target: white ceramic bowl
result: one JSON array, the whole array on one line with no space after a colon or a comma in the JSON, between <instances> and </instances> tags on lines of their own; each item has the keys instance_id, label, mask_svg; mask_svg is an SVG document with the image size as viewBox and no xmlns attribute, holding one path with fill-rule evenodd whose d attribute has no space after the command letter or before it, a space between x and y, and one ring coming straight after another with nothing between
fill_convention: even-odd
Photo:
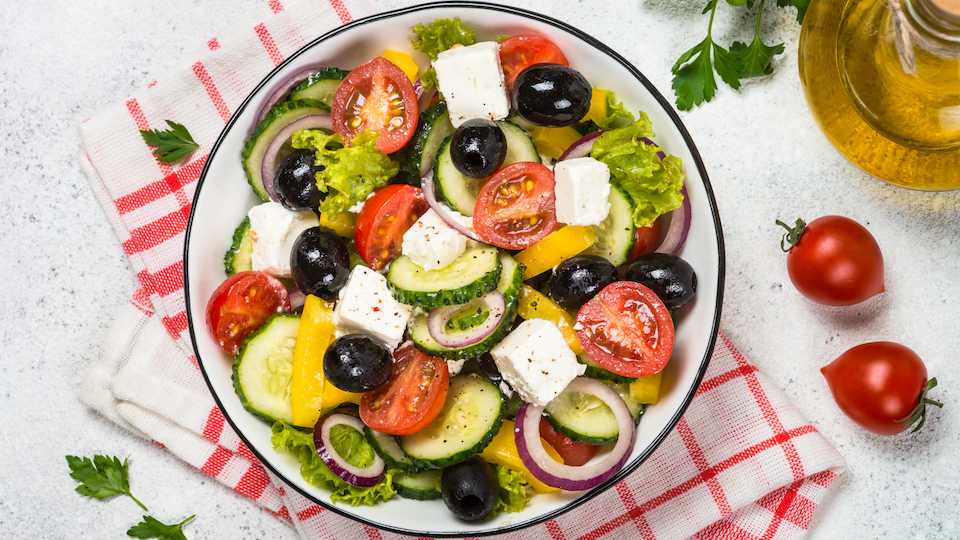
<instances>
[{"instance_id":1,"label":"white ceramic bowl","mask_svg":"<svg viewBox=\"0 0 960 540\"><path fill-rule=\"evenodd\" d=\"M184 260L189 327L199 364L213 395L231 426L265 465L302 494L333 511L378 528L411 535L440 537L493 535L519 529L559 516L614 485L637 468L676 425L697 389L708 364L718 332L724 273L724 258L721 229L716 204L698 151L671 106L638 70L612 50L575 28L542 15L509 7L471 2L439 2L388 12L348 24L316 39L278 66L257 87L230 120L213 149L199 181L188 228ZM523 33L541 34L558 45L572 65L597 87L614 90L630 111L647 111L657 134L656 142L683 161L692 213L691 231L681 254L696 270L698 285L697 298L683 309L673 356L666 369L660 402L647 408L639 425L633 454L624 469L606 484L586 492L533 496L522 513L502 513L492 520L467 523L454 518L441 501L420 502L399 498L374 506L351 507L331 504L327 490L309 485L300 477L298 459L291 453L276 453L272 447L270 426L244 410L231 384L231 358L222 352L206 330L204 312L207 301L224 278L222 259L231 242L233 230L251 207L260 202L246 182L239 154L254 125L256 114L269 95L286 77L308 66L333 66L350 69L380 54L387 48L410 51L411 29L418 23L428 24L438 18L459 18L477 31L478 41ZM425 55L414 53L422 68L430 62Z\"/></svg>"}]
</instances>

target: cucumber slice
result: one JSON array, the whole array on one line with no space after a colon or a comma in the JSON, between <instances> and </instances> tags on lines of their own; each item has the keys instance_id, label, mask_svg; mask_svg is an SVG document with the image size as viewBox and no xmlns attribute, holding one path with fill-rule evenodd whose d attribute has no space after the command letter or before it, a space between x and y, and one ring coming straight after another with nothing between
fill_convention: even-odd
<instances>
[{"instance_id":1,"label":"cucumber slice","mask_svg":"<svg viewBox=\"0 0 960 540\"><path fill-rule=\"evenodd\" d=\"M589 377L596 379L619 384L633 382L635 378L626 377L612 372L602 367L591 358L584 351L577 355L578 362L587 366L586 370L584 374Z\"/></svg>"},{"instance_id":2,"label":"cucumber slice","mask_svg":"<svg viewBox=\"0 0 960 540\"><path fill-rule=\"evenodd\" d=\"M224 259L224 264L227 277L239 272L252 270L252 258L253 246L252 239L250 235L250 221L249 216L246 216L237 228L234 233L231 246L225 254Z\"/></svg>"},{"instance_id":3,"label":"cucumber slice","mask_svg":"<svg viewBox=\"0 0 960 540\"><path fill-rule=\"evenodd\" d=\"M343 70L333 67L328 67L318 71L296 86L290 96L289 100L294 101L304 99L311 99L319 102L330 112L334 96L338 87L349 71Z\"/></svg>"},{"instance_id":4,"label":"cucumber slice","mask_svg":"<svg viewBox=\"0 0 960 540\"><path fill-rule=\"evenodd\" d=\"M437 158L436 173L436 180L440 195L456 210L466 216L472 216L479 191L488 178L474 179L462 175L454 166L450 151L451 136L444 140ZM541 163L540 157L530 136L520 127L510 122L504 121L497 121L505 136L507 144L507 153L503 163L503 167L518 162L532 162Z\"/></svg>"},{"instance_id":5,"label":"cucumber slice","mask_svg":"<svg viewBox=\"0 0 960 540\"><path fill-rule=\"evenodd\" d=\"M609 381L602 381L616 391L624 401L632 415L636 426L639 422L646 406L633 398L630 392L629 383L616 383Z\"/></svg>"},{"instance_id":6,"label":"cucumber slice","mask_svg":"<svg viewBox=\"0 0 960 540\"><path fill-rule=\"evenodd\" d=\"M615 267L626 263L635 239L635 226L633 220L633 204L627 193L615 184L611 184L611 190L608 199L611 205L609 213L606 219L598 225L593 227L596 237L596 242L581 255L597 255L609 260Z\"/></svg>"},{"instance_id":7,"label":"cucumber slice","mask_svg":"<svg viewBox=\"0 0 960 540\"><path fill-rule=\"evenodd\" d=\"M364 434L367 440L388 467L399 469L408 473L414 473L419 472L419 469L402 450L394 435L381 433L373 430L369 426L364 426Z\"/></svg>"},{"instance_id":8,"label":"cucumber slice","mask_svg":"<svg viewBox=\"0 0 960 540\"><path fill-rule=\"evenodd\" d=\"M406 498L418 500L432 500L441 498L440 483L442 470L429 470L418 473L407 473L403 472L397 473L393 476L393 485L399 495Z\"/></svg>"},{"instance_id":9,"label":"cucumber slice","mask_svg":"<svg viewBox=\"0 0 960 540\"><path fill-rule=\"evenodd\" d=\"M523 282L522 278L524 267L511 256L505 253L500 253L500 259L502 268L500 279L497 288L504 297L505 311L503 318L494 331L486 338L475 344L460 348L452 348L439 345L431 336L427 327L427 313L422 310L416 310L408 323L408 331L416 347L430 356L454 360L473 358L489 351L507 335L512 328L517 313L519 291Z\"/></svg>"},{"instance_id":10,"label":"cucumber slice","mask_svg":"<svg viewBox=\"0 0 960 540\"><path fill-rule=\"evenodd\" d=\"M609 406L595 396L578 392L567 392L560 395L548 403L544 409L544 415L556 431L566 435L575 441L594 445L611 443L617 441L619 430L616 418Z\"/></svg>"},{"instance_id":11,"label":"cucumber slice","mask_svg":"<svg viewBox=\"0 0 960 540\"><path fill-rule=\"evenodd\" d=\"M503 420L503 399L500 390L488 380L475 375L455 377L451 379L446 400L437 418L424 429L416 433L399 437L401 449L423 470L441 469L466 460L481 452L499 431Z\"/></svg>"},{"instance_id":12,"label":"cucumber slice","mask_svg":"<svg viewBox=\"0 0 960 540\"><path fill-rule=\"evenodd\" d=\"M424 308L429 308L447 305L463 304L496 288L501 274L501 264L499 260L497 248L485 245L477 247L468 246L462 255L444 268L427 271L402 254L391 264L387 275L388 287L399 302Z\"/></svg>"},{"instance_id":13,"label":"cucumber slice","mask_svg":"<svg viewBox=\"0 0 960 540\"><path fill-rule=\"evenodd\" d=\"M300 315L279 312L266 321L261 328L244 340L234 363L232 377L236 393L245 409L271 423L282 421L293 425L292 403L290 390L295 342L300 324Z\"/></svg>"},{"instance_id":14,"label":"cucumber slice","mask_svg":"<svg viewBox=\"0 0 960 540\"><path fill-rule=\"evenodd\" d=\"M241 154L243 164L249 183L260 198L267 203L271 200L264 186L261 171L262 162L267 148L279 132L295 120L311 115L324 115L329 113L329 109L319 102L314 100L305 99L301 100L282 102L273 107L255 129L247 141Z\"/></svg>"},{"instance_id":15,"label":"cucumber slice","mask_svg":"<svg viewBox=\"0 0 960 540\"><path fill-rule=\"evenodd\" d=\"M396 180L401 182L416 186L420 186L422 176L434 165L438 151L446 138L456 130L450 122L446 102L440 102L421 112L416 130L413 137L398 153L400 160L400 168Z\"/></svg>"}]
</instances>

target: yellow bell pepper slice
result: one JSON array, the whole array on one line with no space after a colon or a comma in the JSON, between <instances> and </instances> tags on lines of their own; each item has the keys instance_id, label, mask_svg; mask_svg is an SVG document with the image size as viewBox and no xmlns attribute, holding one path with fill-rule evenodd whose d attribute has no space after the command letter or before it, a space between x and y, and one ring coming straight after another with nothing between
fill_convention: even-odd
<instances>
[{"instance_id":1,"label":"yellow bell pepper slice","mask_svg":"<svg viewBox=\"0 0 960 540\"><path fill-rule=\"evenodd\" d=\"M504 420L503 424L498 433L480 455L485 461L503 466L515 471L523 473L535 492L540 493L559 492L559 489L547 485L536 479L533 475L523 464L516 447L514 431L515 423L510 420ZM545 451L556 461L563 463L563 460L553 447L541 438Z\"/></svg>"},{"instance_id":2,"label":"yellow bell pepper slice","mask_svg":"<svg viewBox=\"0 0 960 540\"><path fill-rule=\"evenodd\" d=\"M304 307L294 349L294 356L290 389L294 424L301 427L313 427L319 419L322 410L328 409L344 402L358 403L362 394L345 392L326 381L323 371L323 356L327 348L334 338L335 327L333 323L334 303L325 301L313 295L308 295Z\"/></svg>"},{"instance_id":3,"label":"yellow bell pepper slice","mask_svg":"<svg viewBox=\"0 0 960 540\"><path fill-rule=\"evenodd\" d=\"M655 404L658 402L662 378L662 370L652 375L639 378L630 383L629 389L631 397L643 404Z\"/></svg>"},{"instance_id":4,"label":"yellow bell pepper slice","mask_svg":"<svg viewBox=\"0 0 960 540\"><path fill-rule=\"evenodd\" d=\"M575 321L573 316L545 295L525 284L523 284L520 292L518 306L518 315L524 319L545 319L553 323L559 328L571 350L576 354L583 351L573 328Z\"/></svg>"},{"instance_id":5,"label":"yellow bell pepper slice","mask_svg":"<svg viewBox=\"0 0 960 540\"><path fill-rule=\"evenodd\" d=\"M597 88L593 88L591 98L590 107L587 113L583 119L583 121L591 120L598 124L607 117L609 113L607 100L605 91Z\"/></svg>"},{"instance_id":6,"label":"yellow bell pepper slice","mask_svg":"<svg viewBox=\"0 0 960 540\"><path fill-rule=\"evenodd\" d=\"M356 214L349 212L341 212L336 219L331 219L326 212L321 212L319 219L319 225L331 229L339 236L347 238L353 238L356 219Z\"/></svg>"},{"instance_id":7,"label":"yellow bell pepper slice","mask_svg":"<svg viewBox=\"0 0 960 540\"><path fill-rule=\"evenodd\" d=\"M401 69L408 77L412 83L415 82L419 72L419 68L411 55L406 53L401 52L390 49L388 49L384 52L383 57L391 62Z\"/></svg>"},{"instance_id":8,"label":"yellow bell pepper slice","mask_svg":"<svg viewBox=\"0 0 960 540\"><path fill-rule=\"evenodd\" d=\"M568 148L582 138L579 132L569 126L557 128L538 126L532 130L531 137L538 151L554 159L558 159Z\"/></svg>"},{"instance_id":9,"label":"yellow bell pepper slice","mask_svg":"<svg viewBox=\"0 0 960 540\"><path fill-rule=\"evenodd\" d=\"M594 244L597 238L592 226L567 226L559 229L527 248L517 253L514 258L525 267L523 278L525 280L532 278L556 266L565 260L582 252Z\"/></svg>"}]
</instances>

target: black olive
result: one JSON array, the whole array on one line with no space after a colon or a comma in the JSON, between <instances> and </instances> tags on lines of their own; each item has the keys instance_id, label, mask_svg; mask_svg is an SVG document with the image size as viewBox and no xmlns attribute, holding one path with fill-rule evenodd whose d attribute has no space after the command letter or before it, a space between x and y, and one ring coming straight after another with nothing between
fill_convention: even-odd
<instances>
[{"instance_id":1,"label":"black olive","mask_svg":"<svg viewBox=\"0 0 960 540\"><path fill-rule=\"evenodd\" d=\"M326 198L326 194L319 190L316 183L316 173L323 168L315 165L316 157L314 151L303 149L297 149L288 154L280 163L275 173L273 180L274 191L278 201L285 207L291 210L300 211L315 208Z\"/></svg>"},{"instance_id":2,"label":"black olive","mask_svg":"<svg viewBox=\"0 0 960 540\"><path fill-rule=\"evenodd\" d=\"M603 288L617 280L617 274L616 267L606 259L598 256L591 255L572 257L561 263L554 271L549 283L552 298L565 309L576 310L596 295Z\"/></svg>"},{"instance_id":3,"label":"black olive","mask_svg":"<svg viewBox=\"0 0 960 540\"><path fill-rule=\"evenodd\" d=\"M691 265L679 257L673 255L661 253L652 253L639 257L628 266L625 277L628 280L637 282L651 289L664 303L668 310L676 309L685 304L695 296L697 282L696 275Z\"/></svg>"},{"instance_id":4,"label":"black olive","mask_svg":"<svg viewBox=\"0 0 960 540\"><path fill-rule=\"evenodd\" d=\"M581 120L589 110L592 93L592 89L588 81L577 71L569 67L557 64L534 64L524 69L516 78L512 93L513 101L520 116L534 125L557 127L568 126Z\"/></svg>"},{"instance_id":5,"label":"black olive","mask_svg":"<svg viewBox=\"0 0 960 540\"><path fill-rule=\"evenodd\" d=\"M457 129L452 137L450 151L453 164L460 173L470 178L484 178L490 176L499 169L505 158L507 151L507 144L505 136L501 128L493 121L481 118L467 120Z\"/></svg>"},{"instance_id":6,"label":"black olive","mask_svg":"<svg viewBox=\"0 0 960 540\"><path fill-rule=\"evenodd\" d=\"M365 334L350 334L333 341L323 355L323 369L328 381L341 390L348 392L366 392L376 389L389 381L393 371L393 361L388 347L381 340Z\"/></svg>"},{"instance_id":7,"label":"black olive","mask_svg":"<svg viewBox=\"0 0 960 540\"><path fill-rule=\"evenodd\" d=\"M480 519L487 515L494 507L498 500L498 483L491 467L477 455L469 460L450 466L443 470L441 477L441 493L444 503L456 517L468 521L472 521Z\"/></svg>"},{"instance_id":8,"label":"black olive","mask_svg":"<svg viewBox=\"0 0 960 540\"><path fill-rule=\"evenodd\" d=\"M485 353L477 358L478 365L484 377L491 381L493 384L498 385L502 382L502 376L492 356L488 353Z\"/></svg>"},{"instance_id":9,"label":"black olive","mask_svg":"<svg viewBox=\"0 0 960 540\"><path fill-rule=\"evenodd\" d=\"M293 244L290 257L292 276L298 288L305 294L312 294L329 301L336 300L338 291L346 284L350 270L350 259L346 246L341 238L327 228L313 227L302 232Z\"/></svg>"}]
</instances>

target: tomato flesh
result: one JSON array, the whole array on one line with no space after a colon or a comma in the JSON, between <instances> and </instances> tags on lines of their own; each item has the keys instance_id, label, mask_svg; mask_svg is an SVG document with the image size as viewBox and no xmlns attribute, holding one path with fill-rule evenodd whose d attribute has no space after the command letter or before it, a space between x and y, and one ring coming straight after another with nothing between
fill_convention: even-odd
<instances>
[{"instance_id":1,"label":"tomato flesh","mask_svg":"<svg viewBox=\"0 0 960 540\"><path fill-rule=\"evenodd\" d=\"M262 272L247 271L235 274L227 278L215 291L208 302L206 312L206 322L208 329L221 348L230 355L236 355L244 339L261 327L266 320L276 313L290 311L290 302L288 292L279 280Z\"/></svg>"},{"instance_id":2,"label":"tomato flesh","mask_svg":"<svg viewBox=\"0 0 960 540\"><path fill-rule=\"evenodd\" d=\"M605 369L627 377L642 377L652 375L662 370L668 361L673 348L674 328L669 312L661 300L648 288L638 283L626 281L620 281L606 286L598 295L582 306L577 316L577 336L585 352Z\"/></svg>"},{"instance_id":3,"label":"tomato flesh","mask_svg":"<svg viewBox=\"0 0 960 540\"><path fill-rule=\"evenodd\" d=\"M358 214L354 232L355 245L361 258L374 270L382 270L400 254L403 234L428 210L429 206L420 188L408 185L396 184L383 187L378 190L366 201Z\"/></svg>"},{"instance_id":4,"label":"tomato flesh","mask_svg":"<svg viewBox=\"0 0 960 540\"><path fill-rule=\"evenodd\" d=\"M631 262L643 255L651 253L655 250L659 242L660 234L660 221L658 217L653 224L647 227L637 227L635 230L635 240L628 257L628 262Z\"/></svg>"},{"instance_id":5,"label":"tomato flesh","mask_svg":"<svg viewBox=\"0 0 960 540\"><path fill-rule=\"evenodd\" d=\"M397 349L393 355L394 363L393 375L389 382L377 389L363 394L360 404L360 417L364 424L379 432L397 435L406 435L422 430L436 418L443 406L449 385L449 376L446 361L428 356L414 347L411 341Z\"/></svg>"},{"instance_id":6,"label":"tomato flesh","mask_svg":"<svg viewBox=\"0 0 960 540\"><path fill-rule=\"evenodd\" d=\"M556 230L558 226L555 210L554 178L552 171L543 165L532 162L520 162L505 167L492 176L484 185L480 191L474 211L473 220L474 227L482 239L498 247L517 250L527 248Z\"/></svg>"},{"instance_id":7,"label":"tomato flesh","mask_svg":"<svg viewBox=\"0 0 960 540\"><path fill-rule=\"evenodd\" d=\"M569 66L569 63L559 48L552 41L537 35L519 35L507 39L500 43L499 50L508 96L512 91L514 81L522 70L531 65L545 63Z\"/></svg>"},{"instance_id":8,"label":"tomato flesh","mask_svg":"<svg viewBox=\"0 0 960 540\"><path fill-rule=\"evenodd\" d=\"M545 419L541 417L540 428L540 435L548 444L554 448L561 457L565 465L576 466L580 466L585 464L591 460L597 452L597 446L574 441L564 434L555 431L552 425Z\"/></svg>"}]
</instances>

